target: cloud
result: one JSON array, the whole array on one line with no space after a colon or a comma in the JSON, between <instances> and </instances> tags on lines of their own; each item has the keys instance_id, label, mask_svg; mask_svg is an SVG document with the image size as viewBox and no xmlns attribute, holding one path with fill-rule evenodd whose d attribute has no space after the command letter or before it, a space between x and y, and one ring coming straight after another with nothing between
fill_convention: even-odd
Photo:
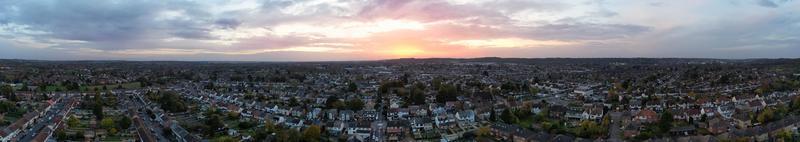
<instances>
[{"instance_id":1,"label":"cloud","mask_svg":"<svg viewBox=\"0 0 800 142\"><path fill-rule=\"evenodd\" d=\"M785 3L791 1L789 0L757 0L757 4L761 6L773 8L776 8Z\"/></svg>"},{"instance_id":2,"label":"cloud","mask_svg":"<svg viewBox=\"0 0 800 142\"><path fill-rule=\"evenodd\" d=\"M571 24L551 24L534 27L518 27L517 31L521 31L522 36L525 36L533 38L546 39L579 40L599 40L621 38L637 35L650 30L650 28L645 26L621 24L606 24L584 23L575 23Z\"/></svg>"},{"instance_id":3,"label":"cloud","mask_svg":"<svg viewBox=\"0 0 800 142\"><path fill-rule=\"evenodd\" d=\"M579 57L616 56L647 56L666 57L675 56L740 58L751 57L748 52L759 58L768 55L796 57L785 53L799 50L800 19L797 15L800 3L788 0L747 0L745 5L735 1L604 1L589 0L567 1L525 0L304 0L219 0L203 1L181 0L168 1L152 0L130 1L86 0L63 1L59 0L0 0L0 43L4 52L19 52L21 57L41 58L37 52L67 59L154 59L221 60L282 60L307 58L336 60L351 59L378 59L405 56L430 57L466 57L489 56L512 57L541 57L560 56Z\"/></svg>"}]
</instances>

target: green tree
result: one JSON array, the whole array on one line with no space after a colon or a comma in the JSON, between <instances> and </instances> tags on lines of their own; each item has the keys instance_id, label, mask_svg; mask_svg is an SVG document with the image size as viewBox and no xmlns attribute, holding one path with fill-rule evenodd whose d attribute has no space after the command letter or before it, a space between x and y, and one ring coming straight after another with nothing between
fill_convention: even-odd
<instances>
[{"instance_id":1,"label":"green tree","mask_svg":"<svg viewBox=\"0 0 800 142\"><path fill-rule=\"evenodd\" d=\"M701 114L701 120L699 121L703 122L707 122L707 118L708 119L706 114Z\"/></svg>"},{"instance_id":2,"label":"green tree","mask_svg":"<svg viewBox=\"0 0 800 142\"><path fill-rule=\"evenodd\" d=\"M288 105L292 107L295 107L300 105L298 100L294 97L291 97L288 101Z\"/></svg>"},{"instance_id":3,"label":"green tree","mask_svg":"<svg viewBox=\"0 0 800 142\"><path fill-rule=\"evenodd\" d=\"M238 120L240 118L240 114L236 112L231 112L233 111L229 112L228 111L227 116L228 120Z\"/></svg>"},{"instance_id":4,"label":"green tree","mask_svg":"<svg viewBox=\"0 0 800 142\"><path fill-rule=\"evenodd\" d=\"M204 134L208 136L214 136L218 130L223 129L224 125L222 118L217 110L213 109L212 109L203 114L206 116L206 120L204 122L205 125Z\"/></svg>"},{"instance_id":5,"label":"green tree","mask_svg":"<svg viewBox=\"0 0 800 142\"><path fill-rule=\"evenodd\" d=\"M116 135L118 132L117 128L111 128L109 131L110 134L112 135Z\"/></svg>"},{"instance_id":6,"label":"green tree","mask_svg":"<svg viewBox=\"0 0 800 142\"><path fill-rule=\"evenodd\" d=\"M100 102L96 102L94 105L93 103L92 112L95 116L97 120L102 120L104 118L103 105L100 104Z\"/></svg>"},{"instance_id":7,"label":"green tree","mask_svg":"<svg viewBox=\"0 0 800 142\"><path fill-rule=\"evenodd\" d=\"M284 129L279 132L277 136L277 140L283 142L297 142L302 140L303 138L302 134L301 133L293 129Z\"/></svg>"},{"instance_id":8,"label":"green tree","mask_svg":"<svg viewBox=\"0 0 800 142\"><path fill-rule=\"evenodd\" d=\"M795 141L793 136L792 132L789 131L789 130L783 129L785 130L781 130L777 135L777 139L778 138L786 142L793 142Z\"/></svg>"},{"instance_id":9,"label":"green tree","mask_svg":"<svg viewBox=\"0 0 800 142\"><path fill-rule=\"evenodd\" d=\"M0 113L5 113L17 110L16 104L14 102L8 101L0 101Z\"/></svg>"},{"instance_id":10,"label":"green tree","mask_svg":"<svg viewBox=\"0 0 800 142\"><path fill-rule=\"evenodd\" d=\"M670 128L671 130L673 120L673 116L670 111L663 111L665 112L661 114L659 121L659 127L661 130L661 132L669 132Z\"/></svg>"},{"instance_id":11,"label":"green tree","mask_svg":"<svg viewBox=\"0 0 800 142\"><path fill-rule=\"evenodd\" d=\"M352 82L349 82L348 85L347 91L351 92L355 92L358 91L358 87L356 83Z\"/></svg>"},{"instance_id":12,"label":"green tree","mask_svg":"<svg viewBox=\"0 0 800 142\"><path fill-rule=\"evenodd\" d=\"M593 121L582 121L580 125L579 131L582 131L579 133L585 137L590 137L595 138L604 136L607 132L607 127L604 127L599 125Z\"/></svg>"},{"instance_id":13,"label":"green tree","mask_svg":"<svg viewBox=\"0 0 800 142\"><path fill-rule=\"evenodd\" d=\"M252 100L256 97L255 96L252 92L249 92L245 94L244 97L245 100Z\"/></svg>"},{"instance_id":14,"label":"green tree","mask_svg":"<svg viewBox=\"0 0 800 142\"><path fill-rule=\"evenodd\" d=\"M68 136L66 132L64 130L60 129L56 131L56 139L60 141L64 141L67 140Z\"/></svg>"},{"instance_id":15,"label":"green tree","mask_svg":"<svg viewBox=\"0 0 800 142\"><path fill-rule=\"evenodd\" d=\"M500 117L502 118L500 119L507 123L517 123L519 119L510 109L505 109L502 113Z\"/></svg>"},{"instance_id":16,"label":"green tree","mask_svg":"<svg viewBox=\"0 0 800 142\"><path fill-rule=\"evenodd\" d=\"M362 100L358 98L355 98L351 100L347 103L348 108L355 111L359 111L359 110L363 109L364 105L364 102Z\"/></svg>"},{"instance_id":17,"label":"green tree","mask_svg":"<svg viewBox=\"0 0 800 142\"><path fill-rule=\"evenodd\" d=\"M458 91L456 86L448 84L442 84L444 85L440 85L440 86L437 92L438 92L437 96L436 97L436 102L443 103L447 102L448 101L456 101L457 99Z\"/></svg>"},{"instance_id":18,"label":"green tree","mask_svg":"<svg viewBox=\"0 0 800 142\"><path fill-rule=\"evenodd\" d=\"M25 91L31 91L27 84L22 84L21 88L18 90Z\"/></svg>"},{"instance_id":19,"label":"green tree","mask_svg":"<svg viewBox=\"0 0 800 142\"><path fill-rule=\"evenodd\" d=\"M219 136L221 137L217 137L212 140L212 142L236 142L240 141L236 139L229 136Z\"/></svg>"},{"instance_id":20,"label":"green tree","mask_svg":"<svg viewBox=\"0 0 800 142\"><path fill-rule=\"evenodd\" d=\"M541 92L541 89L537 87L529 87L529 89L528 89L530 94L535 95Z\"/></svg>"},{"instance_id":21,"label":"green tree","mask_svg":"<svg viewBox=\"0 0 800 142\"><path fill-rule=\"evenodd\" d=\"M488 126L484 126L479 128L476 130L476 135L479 137L488 137L490 135L490 131L491 132L489 127Z\"/></svg>"},{"instance_id":22,"label":"green tree","mask_svg":"<svg viewBox=\"0 0 800 142\"><path fill-rule=\"evenodd\" d=\"M266 141L266 139L270 133L271 132L269 132L264 128L259 128L257 129L256 129L254 134L253 137L254 140L259 142L264 141Z\"/></svg>"},{"instance_id":23,"label":"green tree","mask_svg":"<svg viewBox=\"0 0 800 142\"><path fill-rule=\"evenodd\" d=\"M18 100L16 95L15 94L13 87L9 85L2 85L4 86L0 87L0 95L1 95L9 100L16 102Z\"/></svg>"},{"instance_id":24,"label":"green tree","mask_svg":"<svg viewBox=\"0 0 800 142\"><path fill-rule=\"evenodd\" d=\"M70 127L77 127L79 125L80 121L76 118L73 116L69 116L67 120L67 125Z\"/></svg>"},{"instance_id":25,"label":"green tree","mask_svg":"<svg viewBox=\"0 0 800 142\"><path fill-rule=\"evenodd\" d=\"M337 97L333 95L330 95L326 100L325 104L327 108L340 109L344 108L345 106L345 104Z\"/></svg>"},{"instance_id":26,"label":"green tree","mask_svg":"<svg viewBox=\"0 0 800 142\"><path fill-rule=\"evenodd\" d=\"M186 111L187 108L185 103L184 102L177 93L170 91L164 91L160 93L159 97L154 97L156 98L156 102L161 106L161 108L169 112L182 112Z\"/></svg>"},{"instance_id":27,"label":"green tree","mask_svg":"<svg viewBox=\"0 0 800 142\"><path fill-rule=\"evenodd\" d=\"M268 120L270 119L264 121L264 130L266 130L266 132L270 132L269 133L277 131L276 125L271 121L273 120Z\"/></svg>"},{"instance_id":28,"label":"green tree","mask_svg":"<svg viewBox=\"0 0 800 142\"><path fill-rule=\"evenodd\" d=\"M249 129L255 126L256 124L256 122L252 121L240 121L237 126L240 128L238 129Z\"/></svg>"},{"instance_id":29,"label":"green tree","mask_svg":"<svg viewBox=\"0 0 800 142\"><path fill-rule=\"evenodd\" d=\"M122 129L128 129L131 125L132 121L131 121L130 117L126 116L124 116L120 118L118 123L121 130Z\"/></svg>"},{"instance_id":30,"label":"green tree","mask_svg":"<svg viewBox=\"0 0 800 142\"><path fill-rule=\"evenodd\" d=\"M100 124L102 128L107 129L113 128L115 125L114 120L110 118L105 118L101 120Z\"/></svg>"},{"instance_id":31,"label":"green tree","mask_svg":"<svg viewBox=\"0 0 800 142\"><path fill-rule=\"evenodd\" d=\"M304 137L306 142L319 142L321 138L321 130L319 126L315 125L311 125L310 127L305 129L303 133L303 137Z\"/></svg>"},{"instance_id":32,"label":"green tree","mask_svg":"<svg viewBox=\"0 0 800 142\"><path fill-rule=\"evenodd\" d=\"M74 140L81 140L85 137L84 135L84 131L78 131L78 132L74 134L73 139Z\"/></svg>"},{"instance_id":33,"label":"green tree","mask_svg":"<svg viewBox=\"0 0 800 142\"><path fill-rule=\"evenodd\" d=\"M800 97L795 97L791 102L791 110L796 111L794 112L800 111Z\"/></svg>"},{"instance_id":34,"label":"green tree","mask_svg":"<svg viewBox=\"0 0 800 142\"><path fill-rule=\"evenodd\" d=\"M773 120L774 116L774 110L770 108L768 108L759 113L756 119L758 122L763 124L769 122Z\"/></svg>"},{"instance_id":35,"label":"green tree","mask_svg":"<svg viewBox=\"0 0 800 142\"><path fill-rule=\"evenodd\" d=\"M418 105L425 104L425 99L424 89L417 87L413 87L415 88L411 89L410 98L409 96L410 101L407 101L414 105Z\"/></svg>"}]
</instances>

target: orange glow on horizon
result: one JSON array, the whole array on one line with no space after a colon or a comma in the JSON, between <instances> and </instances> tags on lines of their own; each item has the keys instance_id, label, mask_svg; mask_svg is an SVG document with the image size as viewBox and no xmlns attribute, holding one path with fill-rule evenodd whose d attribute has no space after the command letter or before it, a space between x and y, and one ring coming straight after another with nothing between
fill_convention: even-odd
<instances>
[{"instance_id":1,"label":"orange glow on horizon","mask_svg":"<svg viewBox=\"0 0 800 142\"><path fill-rule=\"evenodd\" d=\"M410 45L398 45L384 51L383 53L393 57L405 58L412 57L419 57L424 55L426 51L416 46Z\"/></svg>"}]
</instances>

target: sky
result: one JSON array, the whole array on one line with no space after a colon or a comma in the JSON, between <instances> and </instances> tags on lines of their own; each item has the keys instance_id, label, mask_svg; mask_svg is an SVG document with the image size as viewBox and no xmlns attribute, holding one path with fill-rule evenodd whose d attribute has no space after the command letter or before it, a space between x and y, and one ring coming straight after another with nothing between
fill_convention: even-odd
<instances>
[{"instance_id":1,"label":"sky","mask_svg":"<svg viewBox=\"0 0 800 142\"><path fill-rule=\"evenodd\" d=\"M374 60L400 58L459 58L492 57L542 58L556 57L579 58L609 57L700 58L800 58L800 2L791 0L0 0L0 58L10 59L65 60L168 60L191 61L323 61Z\"/></svg>"}]
</instances>

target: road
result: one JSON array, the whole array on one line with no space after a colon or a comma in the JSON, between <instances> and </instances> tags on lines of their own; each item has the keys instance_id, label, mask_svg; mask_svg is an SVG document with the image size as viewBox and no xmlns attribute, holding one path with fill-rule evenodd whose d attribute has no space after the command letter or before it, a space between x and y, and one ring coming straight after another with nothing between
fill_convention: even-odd
<instances>
[{"instance_id":1,"label":"road","mask_svg":"<svg viewBox=\"0 0 800 142\"><path fill-rule=\"evenodd\" d=\"M126 106L135 106L134 109L136 110L140 110L142 111L137 111L136 115L141 116L144 125L148 127L147 129L150 131L159 142L168 142L171 140L164 136L166 135L161 128L162 128L160 124L155 120L150 117L150 115L146 114L146 108L142 106L146 106L146 105L143 99L139 99L139 97L134 97L137 98L129 101L128 100L129 105Z\"/></svg>"},{"instance_id":2,"label":"road","mask_svg":"<svg viewBox=\"0 0 800 142\"><path fill-rule=\"evenodd\" d=\"M622 131L620 125L622 117L622 112L614 111L613 111L608 114L611 118L611 123L609 127L609 140L607 141L616 142L620 142L623 140L619 137L622 135Z\"/></svg>"},{"instance_id":3,"label":"road","mask_svg":"<svg viewBox=\"0 0 800 142\"><path fill-rule=\"evenodd\" d=\"M39 132L47 126L51 124L56 123L54 121L59 113L63 111L66 105L65 105L68 99L69 101L69 97L63 97L63 98L51 107L51 109L46 112L45 112L43 116L39 117L35 124L29 129L25 130L19 140L20 141L32 141L35 137L37 134Z\"/></svg>"}]
</instances>

